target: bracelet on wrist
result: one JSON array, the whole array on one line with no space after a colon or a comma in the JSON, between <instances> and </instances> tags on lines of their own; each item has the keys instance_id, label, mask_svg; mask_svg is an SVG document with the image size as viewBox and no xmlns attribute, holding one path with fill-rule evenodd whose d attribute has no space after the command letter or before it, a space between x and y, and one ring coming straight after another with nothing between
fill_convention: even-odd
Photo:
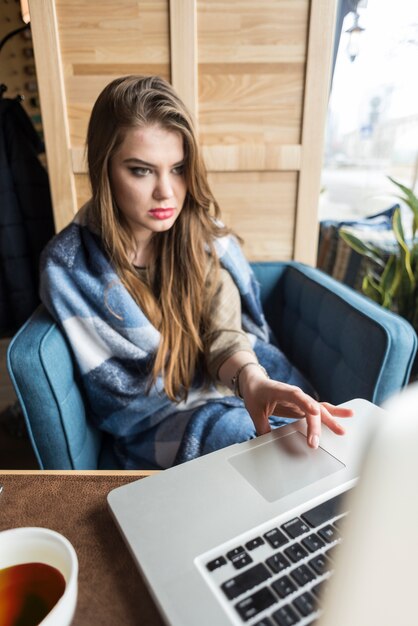
<instances>
[{"instance_id":1,"label":"bracelet on wrist","mask_svg":"<svg viewBox=\"0 0 418 626\"><path fill-rule=\"evenodd\" d=\"M248 362L240 366L231 380L231 387L233 388L234 394L237 397L243 399L243 397L240 390L239 379L241 373L247 366L253 365L257 367L262 370L266 377L269 378L269 376L266 370L260 363L256 362Z\"/></svg>"}]
</instances>

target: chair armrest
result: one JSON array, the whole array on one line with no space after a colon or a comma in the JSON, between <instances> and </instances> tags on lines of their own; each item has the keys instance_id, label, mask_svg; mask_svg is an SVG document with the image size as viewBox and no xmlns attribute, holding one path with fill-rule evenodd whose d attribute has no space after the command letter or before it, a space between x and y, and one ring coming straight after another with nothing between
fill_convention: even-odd
<instances>
[{"instance_id":1,"label":"chair armrest","mask_svg":"<svg viewBox=\"0 0 418 626\"><path fill-rule=\"evenodd\" d=\"M7 361L8 370L23 412L32 445L41 469L96 469L101 441L101 435L87 423L84 405L75 378L70 350L61 332L41 304L12 340L8 348Z\"/></svg>"},{"instance_id":2,"label":"chair armrest","mask_svg":"<svg viewBox=\"0 0 418 626\"><path fill-rule=\"evenodd\" d=\"M266 317L279 344L289 358L307 377L318 392L321 399L337 404L356 397L361 397L378 404L407 384L417 349L417 336L411 325L403 318L381 307L362 295L319 270L296 262L284 263L256 264L255 272L261 281L264 271L269 278L269 287L262 284L261 293ZM275 270L277 275L276 282L271 279Z\"/></svg>"}]
</instances>

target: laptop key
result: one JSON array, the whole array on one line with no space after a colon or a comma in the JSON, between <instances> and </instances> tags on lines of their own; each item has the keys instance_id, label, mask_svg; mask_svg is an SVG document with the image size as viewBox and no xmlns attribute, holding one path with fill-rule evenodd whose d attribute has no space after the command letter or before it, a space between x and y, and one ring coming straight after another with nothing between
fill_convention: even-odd
<instances>
[{"instance_id":1,"label":"laptop key","mask_svg":"<svg viewBox=\"0 0 418 626\"><path fill-rule=\"evenodd\" d=\"M211 561L206 565L207 569L211 572L227 563L225 557L221 556Z\"/></svg>"},{"instance_id":2,"label":"laptop key","mask_svg":"<svg viewBox=\"0 0 418 626\"><path fill-rule=\"evenodd\" d=\"M310 530L309 526L299 518L295 518L280 526L291 538L295 538L304 533Z\"/></svg>"},{"instance_id":3,"label":"laptop key","mask_svg":"<svg viewBox=\"0 0 418 626\"><path fill-rule=\"evenodd\" d=\"M338 531L335 526L331 525L327 525L319 530L318 533L326 542L330 543L340 538L340 535Z\"/></svg>"},{"instance_id":4,"label":"laptop key","mask_svg":"<svg viewBox=\"0 0 418 626\"><path fill-rule=\"evenodd\" d=\"M232 561L233 558L246 551L244 549L242 546L239 546L235 548L227 553L227 558Z\"/></svg>"},{"instance_id":5,"label":"laptop key","mask_svg":"<svg viewBox=\"0 0 418 626\"><path fill-rule=\"evenodd\" d=\"M298 562L300 560L308 555L308 553L302 545L298 543L296 543L290 546L285 550L284 551L287 557L294 563Z\"/></svg>"},{"instance_id":6,"label":"laptop key","mask_svg":"<svg viewBox=\"0 0 418 626\"><path fill-rule=\"evenodd\" d=\"M243 552L238 555L232 559L232 563L235 569L241 569L246 566L253 562L253 560L250 555L249 555L245 552Z\"/></svg>"},{"instance_id":7,"label":"laptop key","mask_svg":"<svg viewBox=\"0 0 418 626\"><path fill-rule=\"evenodd\" d=\"M314 597L307 591L296 598L293 602L293 606L295 606L302 616L306 617L316 609L316 605Z\"/></svg>"},{"instance_id":8,"label":"laptop key","mask_svg":"<svg viewBox=\"0 0 418 626\"><path fill-rule=\"evenodd\" d=\"M290 566L290 562L282 553L278 553L268 558L265 562L268 566L274 573L278 573L282 571Z\"/></svg>"},{"instance_id":9,"label":"laptop key","mask_svg":"<svg viewBox=\"0 0 418 626\"><path fill-rule=\"evenodd\" d=\"M330 571L331 567L329 559L324 555L320 554L310 560L308 563L314 570L319 575L324 573Z\"/></svg>"},{"instance_id":10,"label":"laptop key","mask_svg":"<svg viewBox=\"0 0 418 626\"><path fill-rule=\"evenodd\" d=\"M274 626L271 620L267 617L264 618L254 624L254 626Z\"/></svg>"},{"instance_id":11,"label":"laptop key","mask_svg":"<svg viewBox=\"0 0 418 626\"><path fill-rule=\"evenodd\" d=\"M320 526L320 525L334 517L341 512L341 507L343 498L343 494L340 494L309 510L301 515L303 520L312 527Z\"/></svg>"},{"instance_id":12,"label":"laptop key","mask_svg":"<svg viewBox=\"0 0 418 626\"><path fill-rule=\"evenodd\" d=\"M288 543L289 539L284 535L284 533L277 528L275 528L265 534L264 533L264 537L273 548L277 549Z\"/></svg>"},{"instance_id":13,"label":"laptop key","mask_svg":"<svg viewBox=\"0 0 418 626\"><path fill-rule=\"evenodd\" d=\"M302 544L311 552L316 552L317 550L325 545L325 543L316 533L312 533L312 534L302 540Z\"/></svg>"},{"instance_id":14,"label":"laptop key","mask_svg":"<svg viewBox=\"0 0 418 626\"><path fill-rule=\"evenodd\" d=\"M295 580L300 587L315 579L316 577L312 570L306 565L300 565L294 569L291 573L291 577Z\"/></svg>"},{"instance_id":15,"label":"laptop key","mask_svg":"<svg viewBox=\"0 0 418 626\"><path fill-rule=\"evenodd\" d=\"M284 598L295 591L297 588L290 578L287 575L283 576L272 584L272 587L276 593L281 597L279 598Z\"/></svg>"},{"instance_id":16,"label":"laptop key","mask_svg":"<svg viewBox=\"0 0 418 626\"><path fill-rule=\"evenodd\" d=\"M273 617L274 621L277 626L292 626L298 623L299 619L295 611L289 606L284 606L279 609L273 613L272 617Z\"/></svg>"},{"instance_id":17,"label":"laptop key","mask_svg":"<svg viewBox=\"0 0 418 626\"><path fill-rule=\"evenodd\" d=\"M242 600L235 605L236 610L244 621L248 621L262 611L268 608L277 601L274 595L268 587L264 587L248 597Z\"/></svg>"},{"instance_id":18,"label":"laptop key","mask_svg":"<svg viewBox=\"0 0 418 626\"><path fill-rule=\"evenodd\" d=\"M264 564L260 563L242 573L237 575L223 583L221 587L228 599L232 600L256 586L260 584L272 576L271 574Z\"/></svg>"},{"instance_id":19,"label":"laptop key","mask_svg":"<svg viewBox=\"0 0 418 626\"><path fill-rule=\"evenodd\" d=\"M246 549L250 551L251 551L264 544L265 543L262 537L256 537L245 544Z\"/></svg>"},{"instance_id":20,"label":"laptop key","mask_svg":"<svg viewBox=\"0 0 418 626\"><path fill-rule=\"evenodd\" d=\"M242 546L240 546L228 552L227 555L228 559L231 561L235 569L241 569L246 566L250 564L253 560L250 555L246 552Z\"/></svg>"}]
</instances>

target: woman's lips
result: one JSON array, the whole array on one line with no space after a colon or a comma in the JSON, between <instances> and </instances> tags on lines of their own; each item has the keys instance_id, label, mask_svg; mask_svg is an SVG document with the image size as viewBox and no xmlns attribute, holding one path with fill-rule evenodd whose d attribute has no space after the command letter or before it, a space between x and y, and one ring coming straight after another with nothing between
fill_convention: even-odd
<instances>
[{"instance_id":1,"label":"woman's lips","mask_svg":"<svg viewBox=\"0 0 418 626\"><path fill-rule=\"evenodd\" d=\"M174 214L175 210L174 208L156 208L149 211L152 217L159 220L163 220L171 218Z\"/></svg>"}]
</instances>

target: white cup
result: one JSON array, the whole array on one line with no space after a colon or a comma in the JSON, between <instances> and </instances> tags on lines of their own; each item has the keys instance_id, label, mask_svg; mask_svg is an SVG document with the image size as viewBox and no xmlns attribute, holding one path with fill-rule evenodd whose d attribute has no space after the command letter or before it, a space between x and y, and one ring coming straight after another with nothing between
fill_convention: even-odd
<instances>
[{"instance_id":1,"label":"white cup","mask_svg":"<svg viewBox=\"0 0 418 626\"><path fill-rule=\"evenodd\" d=\"M21 527L0 532L0 569L22 564L36 562L46 564L59 570L65 579L66 587L62 596L39 625L45 626L69 626L74 616L77 598L78 561L76 553L70 542L62 535L50 529L37 527Z\"/></svg>"}]
</instances>

